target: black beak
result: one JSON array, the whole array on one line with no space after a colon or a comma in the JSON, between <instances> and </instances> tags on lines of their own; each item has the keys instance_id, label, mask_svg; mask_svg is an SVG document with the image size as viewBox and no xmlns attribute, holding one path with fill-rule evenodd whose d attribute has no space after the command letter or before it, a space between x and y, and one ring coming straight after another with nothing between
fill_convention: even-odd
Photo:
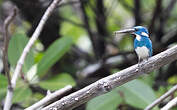
<instances>
[{"instance_id":1,"label":"black beak","mask_svg":"<svg viewBox=\"0 0 177 110\"><path fill-rule=\"evenodd\" d=\"M135 29L123 29L125 30L116 31L114 32L115 36L117 34L128 33L133 34L135 31Z\"/></svg>"}]
</instances>

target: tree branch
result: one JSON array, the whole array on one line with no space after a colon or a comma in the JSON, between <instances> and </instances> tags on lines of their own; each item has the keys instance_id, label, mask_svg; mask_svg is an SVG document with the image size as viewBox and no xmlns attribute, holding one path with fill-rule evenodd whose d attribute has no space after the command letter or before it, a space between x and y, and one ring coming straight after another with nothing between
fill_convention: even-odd
<instances>
[{"instance_id":1,"label":"tree branch","mask_svg":"<svg viewBox=\"0 0 177 110\"><path fill-rule=\"evenodd\" d=\"M85 28L90 38L93 48L94 53L96 58L98 59L100 56L101 55L100 52L98 45L99 45L97 41L98 41L97 37L99 36L95 36L94 33L94 31L93 33L91 27L89 23L89 18L86 12L86 8L85 10L86 6L85 7L86 3L82 0L78 0L80 1L80 5L81 15L83 22L85 26Z\"/></svg>"},{"instance_id":2,"label":"tree branch","mask_svg":"<svg viewBox=\"0 0 177 110\"><path fill-rule=\"evenodd\" d=\"M176 38L177 34L177 26L174 27L174 28L169 31L171 32L169 32L162 37L162 43L164 44L161 44L165 46L164 47L168 46L168 45L173 43L177 41L177 36Z\"/></svg>"},{"instance_id":3,"label":"tree branch","mask_svg":"<svg viewBox=\"0 0 177 110\"><path fill-rule=\"evenodd\" d=\"M155 22L156 20L159 16L161 12L162 6L162 0L156 0L156 6L153 12L153 14L151 22L149 26L149 29L148 29L150 33L151 34L154 29Z\"/></svg>"},{"instance_id":4,"label":"tree branch","mask_svg":"<svg viewBox=\"0 0 177 110\"><path fill-rule=\"evenodd\" d=\"M163 95L157 99L151 104L146 107L145 110L150 110L155 106L161 102L169 96L172 95L176 90L177 92L177 85L176 85L167 92Z\"/></svg>"},{"instance_id":5,"label":"tree branch","mask_svg":"<svg viewBox=\"0 0 177 110\"><path fill-rule=\"evenodd\" d=\"M174 7L177 1L177 0L174 0L170 1L170 2L167 7L167 8L163 10L163 12L160 16L160 22L159 20L160 23L159 28L156 33L157 42L160 42L162 37L163 37L164 33L164 29L165 25L171 14L172 10Z\"/></svg>"},{"instance_id":6,"label":"tree branch","mask_svg":"<svg viewBox=\"0 0 177 110\"><path fill-rule=\"evenodd\" d=\"M22 69L22 67L24 63L24 61L26 57L32 46L40 34L47 20L52 13L55 8L59 2L63 1L61 0L54 0L48 8L41 19L38 26L37 27L35 31L27 44L22 53L22 54L17 63L17 66L16 67L11 81L12 87L11 89L8 89L5 102L4 109L5 110L9 110L11 106L12 102L13 92L14 87L15 89L17 78L18 80L18 75L19 75Z\"/></svg>"},{"instance_id":7,"label":"tree branch","mask_svg":"<svg viewBox=\"0 0 177 110\"><path fill-rule=\"evenodd\" d=\"M133 12L134 10L135 23L136 26L141 24L142 19L141 18L141 0L134 0L134 8Z\"/></svg>"},{"instance_id":8,"label":"tree branch","mask_svg":"<svg viewBox=\"0 0 177 110\"><path fill-rule=\"evenodd\" d=\"M172 100L161 109L162 110L169 110L176 105L177 105L177 97Z\"/></svg>"},{"instance_id":9,"label":"tree branch","mask_svg":"<svg viewBox=\"0 0 177 110\"><path fill-rule=\"evenodd\" d=\"M10 15L5 19L3 27L3 36L4 40L3 53L3 63L5 71L6 77L7 75L8 83L8 84L11 89L11 81L9 80L11 80L9 72L8 61L8 57L7 59L8 55L8 49L9 39L8 32L8 28L10 24L13 20L15 17L17 13L17 8L14 8Z\"/></svg>"},{"instance_id":10,"label":"tree branch","mask_svg":"<svg viewBox=\"0 0 177 110\"><path fill-rule=\"evenodd\" d=\"M110 91L116 87L120 86L125 83L134 79L135 79L144 73L147 73L155 69L157 69L166 64L170 63L175 60L177 59L177 45L173 47L150 58L148 60L141 63L139 68L137 64L130 67L114 74L99 80L96 82L84 88L65 97L59 100L41 110L65 110L72 109L82 104L99 95L106 93Z\"/></svg>"},{"instance_id":11,"label":"tree branch","mask_svg":"<svg viewBox=\"0 0 177 110\"><path fill-rule=\"evenodd\" d=\"M71 90L72 88L72 86L70 85L67 86L59 90L55 91L55 92L48 95L36 103L29 107L24 110L35 110L42 106L47 105L45 104L51 101L57 97L59 97L63 95L65 93Z\"/></svg>"},{"instance_id":12,"label":"tree branch","mask_svg":"<svg viewBox=\"0 0 177 110\"><path fill-rule=\"evenodd\" d=\"M69 1L58 5L57 8L59 8L70 5L79 4L80 4L80 1L72 0Z\"/></svg>"}]
</instances>

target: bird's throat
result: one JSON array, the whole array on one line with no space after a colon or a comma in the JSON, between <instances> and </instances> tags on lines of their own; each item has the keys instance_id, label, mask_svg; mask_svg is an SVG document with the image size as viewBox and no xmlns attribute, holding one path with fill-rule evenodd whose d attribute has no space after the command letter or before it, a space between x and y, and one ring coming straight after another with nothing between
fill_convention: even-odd
<instances>
[{"instance_id":1,"label":"bird's throat","mask_svg":"<svg viewBox=\"0 0 177 110\"><path fill-rule=\"evenodd\" d=\"M137 34L136 33L136 38L139 42L141 40L141 36Z\"/></svg>"}]
</instances>

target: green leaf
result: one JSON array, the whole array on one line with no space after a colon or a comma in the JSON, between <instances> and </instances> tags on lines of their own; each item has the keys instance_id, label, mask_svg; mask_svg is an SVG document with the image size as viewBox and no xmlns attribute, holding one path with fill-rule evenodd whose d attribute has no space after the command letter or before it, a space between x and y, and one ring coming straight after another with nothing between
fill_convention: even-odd
<instances>
[{"instance_id":1,"label":"green leaf","mask_svg":"<svg viewBox=\"0 0 177 110\"><path fill-rule=\"evenodd\" d=\"M175 79L177 79L177 75L175 75L169 78L168 79L168 83L171 84L177 84L177 80Z\"/></svg>"},{"instance_id":2,"label":"green leaf","mask_svg":"<svg viewBox=\"0 0 177 110\"><path fill-rule=\"evenodd\" d=\"M0 73L0 88L6 88L8 84L7 79L5 76Z\"/></svg>"},{"instance_id":3,"label":"green leaf","mask_svg":"<svg viewBox=\"0 0 177 110\"><path fill-rule=\"evenodd\" d=\"M16 66L17 62L18 61L20 56L21 56L22 52L28 41L29 40L25 34L21 33L17 33L15 34L14 34L10 40L8 50L8 59L11 66L14 67ZM25 62L23 66L23 72L25 72L26 73L34 63L34 60L33 53L30 51L27 56L25 60Z\"/></svg>"},{"instance_id":4,"label":"green leaf","mask_svg":"<svg viewBox=\"0 0 177 110\"><path fill-rule=\"evenodd\" d=\"M7 89L8 88L0 88L0 101L5 98L6 93Z\"/></svg>"},{"instance_id":5,"label":"green leaf","mask_svg":"<svg viewBox=\"0 0 177 110\"><path fill-rule=\"evenodd\" d=\"M146 84L139 80L134 80L132 81L127 83L120 87L119 90L122 91L123 95L125 99L126 103L138 108L144 109L146 106L150 104L156 99L154 91Z\"/></svg>"},{"instance_id":6,"label":"green leaf","mask_svg":"<svg viewBox=\"0 0 177 110\"><path fill-rule=\"evenodd\" d=\"M66 85L70 85L75 86L76 84L74 80L69 74L65 73L62 73L56 76L54 76L54 77L44 81L41 81L39 84L41 87L49 90L57 90L66 86Z\"/></svg>"},{"instance_id":7,"label":"green leaf","mask_svg":"<svg viewBox=\"0 0 177 110\"><path fill-rule=\"evenodd\" d=\"M70 48L73 43L73 41L71 37L63 37L61 38L60 38L53 43L47 50L44 54L43 58L39 61L38 66L37 74L40 76L44 75L44 73L58 61Z\"/></svg>"},{"instance_id":8,"label":"green leaf","mask_svg":"<svg viewBox=\"0 0 177 110\"><path fill-rule=\"evenodd\" d=\"M86 34L84 29L80 27L78 27L67 22L63 22L62 25L61 31L60 29L61 34L68 36L74 36L72 37L73 39L75 43L78 39L80 37ZM78 21L78 18L74 19Z\"/></svg>"},{"instance_id":9,"label":"green leaf","mask_svg":"<svg viewBox=\"0 0 177 110\"><path fill-rule=\"evenodd\" d=\"M13 100L13 103L25 103L27 100L28 99L32 96L32 90L31 92L30 88L27 87L29 86L22 84L24 85L18 86L20 87L15 88Z\"/></svg>"},{"instance_id":10,"label":"green leaf","mask_svg":"<svg viewBox=\"0 0 177 110\"><path fill-rule=\"evenodd\" d=\"M124 36L120 42L119 44L120 50L125 51L132 51L133 49L133 40L131 36Z\"/></svg>"},{"instance_id":11,"label":"green leaf","mask_svg":"<svg viewBox=\"0 0 177 110\"><path fill-rule=\"evenodd\" d=\"M147 84L151 87L153 86L155 78L156 77L158 72L157 71L159 70L155 70L149 73L149 74L139 78L140 80Z\"/></svg>"},{"instance_id":12,"label":"green leaf","mask_svg":"<svg viewBox=\"0 0 177 110\"><path fill-rule=\"evenodd\" d=\"M5 96L8 84L7 79L5 76L0 74L0 100L3 100L1 99L5 98Z\"/></svg>"},{"instance_id":13,"label":"green leaf","mask_svg":"<svg viewBox=\"0 0 177 110\"><path fill-rule=\"evenodd\" d=\"M122 101L124 99L126 103L126 104L130 104L130 105L138 108L143 109L148 105L152 103L155 99L155 95L152 89L146 84L139 80L134 80L125 84L120 87L118 87L112 91L104 95L99 96L95 98L88 102L87 106L87 110L116 110L116 108ZM123 95L120 97L118 93L119 90ZM122 97L123 99L121 99Z\"/></svg>"},{"instance_id":14,"label":"green leaf","mask_svg":"<svg viewBox=\"0 0 177 110\"><path fill-rule=\"evenodd\" d=\"M86 110L116 110L117 106L122 102L122 100L117 91L117 89L116 89L112 91L103 95L97 97L91 100L87 103Z\"/></svg>"}]
</instances>

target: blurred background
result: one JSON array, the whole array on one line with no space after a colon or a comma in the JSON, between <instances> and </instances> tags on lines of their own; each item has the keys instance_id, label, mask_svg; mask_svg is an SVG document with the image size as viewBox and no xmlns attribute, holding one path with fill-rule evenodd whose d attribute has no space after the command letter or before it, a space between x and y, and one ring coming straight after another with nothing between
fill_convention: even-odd
<instances>
[{"instance_id":1,"label":"blurred background","mask_svg":"<svg viewBox=\"0 0 177 110\"><path fill-rule=\"evenodd\" d=\"M102 78L115 73L132 65L136 64L138 60L133 48L133 41L134 37L130 35L120 35L114 36L113 32L118 30L140 25L147 27L149 31L153 46L153 55L157 54L177 44L177 0L63 0L62 4L58 6L47 22L41 34L27 57L21 74L14 92L13 103L12 110L20 110L25 108L40 100L47 94L47 90L54 91L62 88L68 85L72 85L73 87L72 91L65 93L63 96L67 95L84 87ZM177 83L177 62L175 61L163 67L128 83L104 95L99 96L88 102L74 109L75 110L142 110L154 100L162 95ZM0 45L1 49L0 54L1 57L0 62L0 110L3 106L7 87L7 79L4 73L4 69L2 61L2 50L3 42L2 29L5 18L11 13L14 7L18 7L18 13L13 22L9 28L9 34L10 40L8 50L8 58L11 76L13 74L16 63L21 54L23 49L37 26L46 9L53 0L0 0ZM177 93L175 93L160 104L158 107L153 109L157 110L164 105L170 100L177 95ZM177 110L176 106L173 110Z\"/></svg>"}]
</instances>

